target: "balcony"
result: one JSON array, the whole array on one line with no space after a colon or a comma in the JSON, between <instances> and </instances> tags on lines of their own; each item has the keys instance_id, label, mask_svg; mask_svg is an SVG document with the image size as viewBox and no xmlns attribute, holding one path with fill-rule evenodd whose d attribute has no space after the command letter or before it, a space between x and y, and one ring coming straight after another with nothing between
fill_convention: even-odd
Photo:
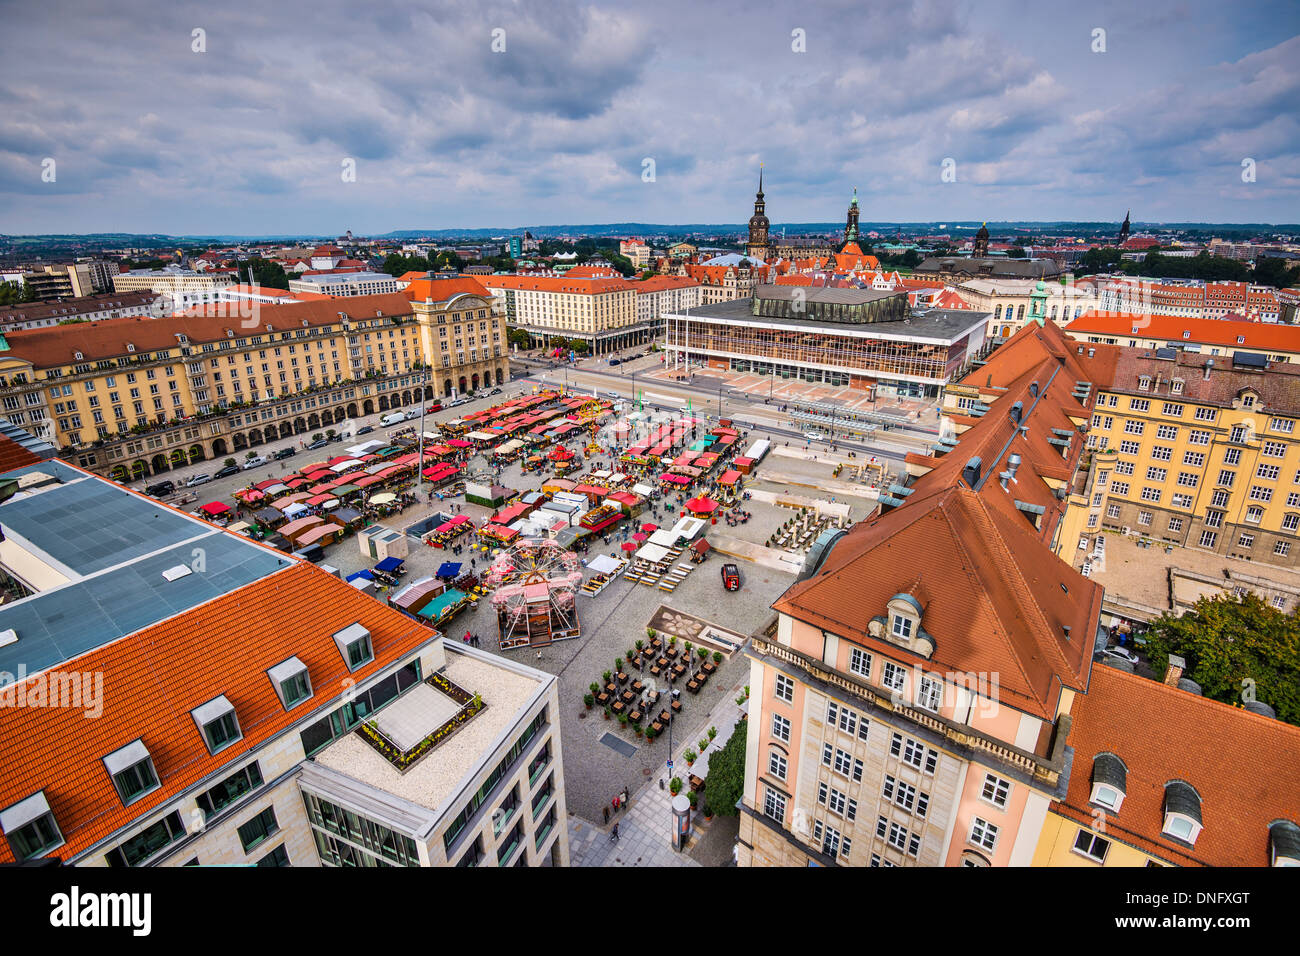
<instances>
[{"instance_id":1,"label":"balcony","mask_svg":"<svg viewBox=\"0 0 1300 956\"><path fill-rule=\"evenodd\" d=\"M474 717L481 713L485 706L480 695L469 693L442 675L435 673L426 679L421 687L415 688L356 729L356 733L400 772L406 772Z\"/></svg>"}]
</instances>

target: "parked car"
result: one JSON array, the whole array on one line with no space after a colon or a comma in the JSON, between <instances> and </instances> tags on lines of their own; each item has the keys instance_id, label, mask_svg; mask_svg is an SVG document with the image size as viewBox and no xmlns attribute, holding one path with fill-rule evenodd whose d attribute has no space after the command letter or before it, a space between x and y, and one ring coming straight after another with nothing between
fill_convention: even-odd
<instances>
[{"instance_id":1,"label":"parked car","mask_svg":"<svg viewBox=\"0 0 1300 956\"><path fill-rule=\"evenodd\" d=\"M213 481L213 476L209 474L197 474L186 480L185 487L190 488Z\"/></svg>"},{"instance_id":2,"label":"parked car","mask_svg":"<svg viewBox=\"0 0 1300 956\"><path fill-rule=\"evenodd\" d=\"M373 426L366 425L356 430L356 435L362 435L371 433L375 430Z\"/></svg>"},{"instance_id":3,"label":"parked car","mask_svg":"<svg viewBox=\"0 0 1300 956\"><path fill-rule=\"evenodd\" d=\"M488 394L493 396L498 395L503 393L503 388L498 387L491 390Z\"/></svg>"},{"instance_id":4,"label":"parked car","mask_svg":"<svg viewBox=\"0 0 1300 956\"><path fill-rule=\"evenodd\" d=\"M165 479L164 481L149 485L145 489L145 493L150 496L158 498L168 495L174 492L176 487L174 482Z\"/></svg>"},{"instance_id":5,"label":"parked car","mask_svg":"<svg viewBox=\"0 0 1300 956\"><path fill-rule=\"evenodd\" d=\"M1126 648L1118 646L1114 646L1103 649L1102 654L1106 656L1124 660L1134 664L1139 662L1138 655L1132 651Z\"/></svg>"},{"instance_id":6,"label":"parked car","mask_svg":"<svg viewBox=\"0 0 1300 956\"><path fill-rule=\"evenodd\" d=\"M275 452L273 456L272 456L274 460L283 460L292 457L296 454L296 450L292 447L288 447Z\"/></svg>"},{"instance_id":7,"label":"parked car","mask_svg":"<svg viewBox=\"0 0 1300 956\"><path fill-rule=\"evenodd\" d=\"M259 455L248 459L243 462L242 468L246 470L266 464L268 460L267 458Z\"/></svg>"},{"instance_id":8,"label":"parked car","mask_svg":"<svg viewBox=\"0 0 1300 956\"><path fill-rule=\"evenodd\" d=\"M406 415L402 412L391 412L383 416L380 423L382 427L388 428L406 421Z\"/></svg>"},{"instance_id":9,"label":"parked car","mask_svg":"<svg viewBox=\"0 0 1300 956\"><path fill-rule=\"evenodd\" d=\"M330 443L328 439L324 439L324 438L311 443L307 447L308 450L316 450L325 447Z\"/></svg>"},{"instance_id":10,"label":"parked car","mask_svg":"<svg viewBox=\"0 0 1300 956\"><path fill-rule=\"evenodd\" d=\"M340 434L335 434L327 439L328 442L333 443L342 442L344 437Z\"/></svg>"},{"instance_id":11,"label":"parked car","mask_svg":"<svg viewBox=\"0 0 1300 956\"><path fill-rule=\"evenodd\" d=\"M237 474L242 470L238 464L224 467L217 471L214 475L214 479L220 479Z\"/></svg>"},{"instance_id":12,"label":"parked car","mask_svg":"<svg viewBox=\"0 0 1300 956\"><path fill-rule=\"evenodd\" d=\"M432 414L436 412L440 411L444 408L441 403L435 403L427 407L426 412L428 414Z\"/></svg>"},{"instance_id":13,"label":"parked car","mask_svg":"<svg viewBox=\"0 0 1300 956\"><path fill-rule=\"evenodd\" d=\"M814 431L804 432L804 437L809 441L826 441L825 436L818 432Z\"/></svg>"},{"instance_id":14,"label":"parked car","mask_svg":"<svg viewBox=\"0 0 1300 956\"><path fill-rule=\"evenodd\" d=\"M721 566L721 577L724 588L729 591L738 591L741 586L740 573L737 565L730 563Z\"/></svg>"}]
</instances>

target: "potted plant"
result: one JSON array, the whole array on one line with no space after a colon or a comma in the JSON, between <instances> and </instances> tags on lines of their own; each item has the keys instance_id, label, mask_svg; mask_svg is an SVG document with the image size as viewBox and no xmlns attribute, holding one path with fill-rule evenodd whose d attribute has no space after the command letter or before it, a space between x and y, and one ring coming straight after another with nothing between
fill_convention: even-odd
<instances>
[{"instance_id":1,"label":"potted plant","mask_svg":"<svg viewBox=\"0 0 1300 956\"><path fill-rule=\"evenodd\" d=\"M623 669L623 657L617 657L615 661L615 671L621 673Z\"/></svg>"},{"instance_id":2,"label":"potted plant","mask_svg":"<svg viewBox=\"0 0 1300 956\"><path fill-rule=\"evenodd\" d=\"M694 646L690 640L683 642L686 650L686 655L688 658L691 656Z\"/></svg>"},{"instance_id":3,"label":"potted plant","mask_svg":"<svg viewBox=\"0 0 1300 956\"><path fill-rule=\"evenodd\" d=\"M715 664L721 664L723 658L723 654L719 651L715 651L713 654L713 660Z\"/></svg>"},{"instance_id":4,"label":"potted plant","mask_svg":"<svg viewBox=\"0 0 1300 956\"><path fill-rule=\"evenodd\" d=\"M646 630L648 640L653 640L657 632L655 628L647 626Z\"/></svg>"},{"instance_id":5,"label":"potted plant","mask_svg":"<svg viewBox=\"0 0 1300 956\"><path fill-rule=\"evenodd\" d=\"M675 646L677 639L677 635L669 635L668 642L669 646Z\"/></svg>"},{"instance_id":6,"label":"potted plant","mask_svg":"<svg viewBox=\"0 0 1300 956\"><path fill-rule=\"evenodd\" d=\"M645 727L644 735L647 740L651 741L655 738L656 734L653 726Z\"/></svg>"},{"instance_id":7,"label":"potted plant","mask_svg":"<svg viewBox=\"0 0 1300 956\"><path fill-rule=\"evenodd\" d=\"M596 682L592 682L589 686L589 691L594 695L599 693L600 685Z\"/></svg>"},{"instance_id":8,"label":"potted plant","mask_svg":"<svg viewBox=\"0 0 1300 956\"><path fill-rule=\"evenodd\" d=\"M636 650L629 648L625 653L624 659L629 663L634 663L638 656Z\"/></svg>"},{"instance_id":9,"label":"potted plant","mask_svg":"<svg viewBox=\"0 0 1300 956\"><path fill-rule=\"evenodd\" d=\"M603 714L605 720L609 720L611 713L611 709L607 705L604 709Z\"/></svg>"},{"instance_id":10,"label":"potted plant","mask_svg":"<svg viewBox=\"0 0 1300 956\"><path fill-rule=\"evenodd\" d=\"M675 797L681 790L683 785L681 780L678 776L671 779L669 786L669 790Z\"/></svg>"},{"instance_id":11,"label":"potted plant","mask_svg":"<svg viewBox=\"0 0 1300 956\"><path fill-rule=\"evenodd\" d=\"M644 735L644 729L640 724L634 723L633 726L636 736L641 737Z\"/></svg>"},{"instance_id":12,"label":"potted plant","mask_svg":"<svg viewBox=\"0 0 1300 956\"><path fill-rule=\"evenodd\" d=\"M701 661L702 662L706 661L709 655L708 649L701 646L698 650L698 654Z\"/></svg>"},{"instance_id":13,"label":"potted plant","mask_svg":"<svg viewBox=\"0 0 1300 956\"><path fill-rule=\"evenodd\" d=\"M635 649L638 654L643 650L645 643L642 639L637 639L635 642ZM652 628L647 630L653 630Z\"/></svg>"},{"instance_id":14,"label":"potted plant","mask_svg":"<svg viewBox=\"0 0 1300 956\"><path fill-rule=\"evenodd\" d=\"M711 820L712 816L712 810L710 805L706 802L703 807L702 811L706 820Z\"/></svg>"},{"instance_id":15,"label":"potted plant","mask_svg":"<svg viewBox=\"0 0 1300 956\"><path fill-rule=\"evenodd\" d=\"M594 701L594 694L588 693L584 695L583 699L586 709L589 710L593 707Z\"/></svg>"},{"instance_id":16,"label":"potted plant","mask_svg":"<svg viewBox=\"0 0 1300 956\"><path fill-rule=\"evenodd\" d=\"M621 725L626 726L628 722L628 717L626 712L619 712L618 719Z\"/></svg>"},{"instance_id":17,"label":"potted plant","mask_svg":"<svg viewBox=\"0 0 1300 956\"><path fill-rule=\"evenodd\" d=\"M698 799L698 793L693 790L688 792L687 796L691 807L695 809Z\"/></svg>"},{"instance_id":18,"label":"potted plant","mask_svg":"<svg viewBox=\"0 0 1300 956\"><path fill-rule=\"evenodd\" d=\"M707 735L710 741L716 738L717 734L717 730L715 726L710 726L707 731Z\"/></svg>"},{"instance_id":19,"label":"potted plant","mask_svg":"<svg viewBox=\"0 0 1300 956\"><path fill-rule=\"evenodd\" d=\"M607 684L611 681L612 675L612 671L607 670L603 672L603 678L605 683Z\"/></svg>"},{"instance_id":20,"label":"potted plant","mask_svg":"<svg viewBox=\"0 0 1300 956\"><path fill-rule=\"evenodd\" d=\"M688 748L683 754L688 766L692 765L697 756L694 750Z\"/></svg>"},{"instance_id":21,"label":"potted plant","mask_svg":"<svg viewBox=\"0 0 1300 956\"><path fill-rule=\"evenodd\" d=\"M709 741L705 738L701 738L698 742L698 747L700 752L703 753L703 751L707 749Z\"/></svg>"}]
</instances>

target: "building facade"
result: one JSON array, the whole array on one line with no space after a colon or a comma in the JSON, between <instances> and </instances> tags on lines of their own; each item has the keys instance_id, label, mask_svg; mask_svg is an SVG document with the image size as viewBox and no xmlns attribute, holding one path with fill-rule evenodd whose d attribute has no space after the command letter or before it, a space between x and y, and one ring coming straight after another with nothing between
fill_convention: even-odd
<instances>
[{"instance_id":1,"label":"building facade","mask_svg":"<svg viewBox=\"0 0 1300 956\"><path fill-rule=\"evenodd\" d=\"M1168 348L1215 357L1231 357L1239 353L1265 356L1269 362L1300 362L1300 328L1291 325L1215 319L1193 319L1174 316L1091 311L1065 326L1066 333L1080 342L1126 346L1131 348L1152 349Z\"/></svg>"},{"instance_id":2,"label":"building facade","mask_svg":"<svg viewBox=\"0 0 1300 956\"><path fill-rule=\"evenodd\" d=\"M0 351L0 400L8 418L63 449L63 456L93 471L128 479L143 478L179 465L241 453L272 440L325 429L350 419L507 381L509 370L503 320L485 289L462 277L412 284L404 294L268 305L255 302L217 304L196 315L149 319L135 317L8 334Z\"/></svg>"},{"instance_id":3,"label":"building facade","mask_svg":"<svg viewBox=\"0 0 1300 956\"><path fill-rule=\"evenodd\" d=\"M909 311L906 292L759 285L752 298L702 306L692 312L667 314L667 366L687 372L694 367L726 368L858 388L887 395L933 396L984 350L987 315L970 310Z\"/></svg>"},{"instance_id":4,"label":"building facade","mask_svg":"<svg viewBox=\"0 0 1300 956\"><path fill-rule=\"evenodd\" d=\"M117 294L111 293L55 302L34 302L0 307L0 333L21 329L43 328L71 322L98 321L126 316L159 314L160 296L151 292Z\"/></svg>"},{"instance_id":5,"label":"building facade","mask_svg":"<svg viewBox=\"0 0 1300 956\"><path fill-rule=\"evenodd\" d=\"M172 311L180 311L205 305L220 301L219 290L236 282L236 277L229 273L202 273L173 266L158 270L134 270L112 276L113 290L117 293L150 291L168 296L172 304Z\"/></svg>"},{"instance_id":6,"label":"building facade","mask_svg":"<svg viewBox=\"0 0 1300 956\"><path fill-rule=\"evenodd\" d=\"M1006 341L1028 322L1041 318L1060 323L1065 323L1096 307L1095 298L1087 288L1029 279L972 279L956 285L955 290L960 298L981 311L991 314L987 336L992 341Z\"/></svg>"},{"instance_id":7,"label":"building facade","mask_svg":"<svg viewBox=\"0 0 1300 956\"><path fill-rule=\"evenodd\" d=\"M637 283L622 278L490 275L482 277L483 284L500 299L507 326L527 331L531 343L542 345L556 337L584 342L590 355L612 354L632 345L648 343L653 338L655 322L641 318L638 312Z\"/></svg>"},{"instance_id":8,"label":"building facade","mask_svg":"<svg viewBox=\"0 0 1300 956\"><path fill-rule=\"evenodd\" d=\"M310 273L289 281L290 292L311 292L336 297L382 294L401 291L402 286L396 278L383 273L363 272L343 272L339 273Z\"/></svg>"}]
</instances>

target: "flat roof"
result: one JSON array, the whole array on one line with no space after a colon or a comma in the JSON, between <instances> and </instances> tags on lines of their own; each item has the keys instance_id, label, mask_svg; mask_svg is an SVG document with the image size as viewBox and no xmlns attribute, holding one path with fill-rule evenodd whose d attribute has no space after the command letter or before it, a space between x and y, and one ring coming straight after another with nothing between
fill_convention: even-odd
<instances>
[{"instance_id":1,"label":"flat roof","mask_svg":"<svg viewBox=\"0 0 1300 956\"><path fill-rule=\"evenodd\" d=\"M689 313L679 312L664 313L673 318L685 318L724 322L730 324L750 324L764 326L782 326L820 332L830 335L842 334L860 338L902 338L937 339L952 343L974 330L986 326L991 313L973 310L929 309L899 321L840 324L822 322L812 318L800 319L753 314L749 299L736 299L690 309ZM896 294L887 292L884 297Z\"/></svg>"},{"instance_id":2,"label":"flat roof","mask_svg":"<svg viewBox=\"0 0 1300 956\"><path fill-rule=\"evenodd\" d=\"M0 546L5 564L38 591L0 607L0 631L13 628L19 639L0 649L0 670L15 674L20 663L31 675L250 583L294 563L285 556L61 462L49 461L5 472L6 479L41 471L59 480L15 496L0 507L0 523L6 539Z\"/></svg>"},{"instance_id":3,"label":"flat roof","mask_svg":"<svg viewBox=\"0 0 1300 956\"><path fill-rule=\"evenodd\" d=\"M355 734L344 734L313 757L315 761L346 776L432 811L445 812L444 804L459 795L461 783L486 760L494 766L499 740L519 722L522 712L543 688L546 674L538 671L536 678L505 661L499 663L467 653L446 642L446 667L440 672L467 692L481 694L485 708L403 773ZM397 722L411 719L412 713L392 715ZM427 708L426 714L436 715L436 708ZM428 726L425 733L433 733L437 726ZM381 719L387 708L378 712Z\"/></svg>"}]
</instances>

